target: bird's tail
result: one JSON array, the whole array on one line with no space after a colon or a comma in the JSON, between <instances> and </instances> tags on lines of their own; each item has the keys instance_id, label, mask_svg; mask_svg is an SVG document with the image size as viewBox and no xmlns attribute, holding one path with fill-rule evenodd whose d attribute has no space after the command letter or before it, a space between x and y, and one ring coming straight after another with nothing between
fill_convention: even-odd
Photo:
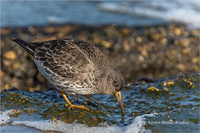
<instances>
[{"instance_id":1,"label":"bird's tail","mask_svg":"<svg viewBox=\"0 0 200 133\"><path fill-rule=\"evenodd\" d=\"M31 43L24 41L20 39L10 39L15 42L27 51L27 52L33 56L34 55L34 51L31 47Z\"/></svg>"}]
</instances>

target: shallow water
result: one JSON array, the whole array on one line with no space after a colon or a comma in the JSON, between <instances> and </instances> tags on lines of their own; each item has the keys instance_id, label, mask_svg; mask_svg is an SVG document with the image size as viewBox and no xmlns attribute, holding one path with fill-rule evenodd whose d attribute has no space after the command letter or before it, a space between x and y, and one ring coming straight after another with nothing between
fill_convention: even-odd
<instances>
[{"instance_id":1,"label":"shallow water","mask_svg":"<svg viewBox=\"0 0 200 133\"><path fill-rule=\"evenodd\" d=\"M176 0L168 0L162 1L153 0L149 1L121 1L117 2L111 1L86 1L82 2L64 1L1 1L2 9L1 16L2 20L1 23L1 27L10 26L26 26L37 25L56 24L67 23L86 24L91 25L108 24L112 24L138 26L142 26L160 24L171 22L186 23L190 27L200 27L200 4L198 0L186 0L182 1Z\"/></svg>"},{"instance_id":2,"label":"shallow water","mask_svg":"<svg viewBox=\"0 0 200 133\"><path fill-rule=\"evenodd\" d=\"M3 131L9 130L12 126L14 131L18 126L22 126L22 130L24 130L28 127L33 127L33 130L38 129L42 131L66 131L67 127L74 127L69 131L75 132L79 131L94 132L115 132L113 131L122 132L156 131L167 132L175 131L198 132L199 130L199 98L200 94L199 85L200 85L199 78L199 73L187 75L177 75L173 77L165 77L153 83L140 83L136 85L132 85L130 84L125 87L122 92L122 97L125 110L125 117L123 123L119 106L114 96L108 95L92 95L93 102L90 102L81 95L79 101L76 100L76 96L70 95L69 100L76 104L84 104L91 109L88 111L76 109L74 110L69 110L65 105L65 101L56 90L51 90L43 92L37 91L33 92L23 91L14 88L1 92L1 122Z\"/></svg>"}]
</instances>

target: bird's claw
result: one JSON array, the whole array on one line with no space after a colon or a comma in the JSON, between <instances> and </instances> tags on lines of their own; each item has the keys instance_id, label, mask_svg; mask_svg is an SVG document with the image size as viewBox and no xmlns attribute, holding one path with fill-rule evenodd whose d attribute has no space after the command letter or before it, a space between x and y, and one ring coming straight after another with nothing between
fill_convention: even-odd
<instances>
[{"instance_id":1,"label":"bird's claw","mask_svg":"<svg viewBox=\"0 0 200 133\"><path fill-rule=\"evenodd\" d=\"M83 105L72 105L66 104L66 108L67 106L69 110L73 110L75 108L84 109L88 111L90 109L88 108L87 108Z\"/></svg>"}]
</instances>

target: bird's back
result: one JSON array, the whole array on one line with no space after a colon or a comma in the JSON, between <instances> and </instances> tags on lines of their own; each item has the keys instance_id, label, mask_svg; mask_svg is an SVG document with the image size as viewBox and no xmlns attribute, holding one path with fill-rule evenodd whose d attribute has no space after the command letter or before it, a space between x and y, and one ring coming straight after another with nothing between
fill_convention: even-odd
<instances>
[{"instance_id":1,"label":"bird's back","mask_svg":"<svg viewBox=\"0 0 200 133\"><path fill-rule=\"evenodd\" d=\"M98 63L103 61L105 63L107 60L100 50L93 45L89 43L79 40L70 39L60 40L53 40L42 42L32 42L24 41L20 39L12 39L12 40L22 47L30 54L35 58L41 57L46 52L51 51L52 54L58 54L62 55L62 53L67 53L70 51L73 56L76 55L77 55L78 52L85 56L89 60L95 64L99 64ZM72 53L72 49L77 49L78 50L75 54L75 50Z\"/></svg>"},{"instance_id":2,"label":"bird's back","mask_svg":"<svg viewBox=\"0 0 200 133\"><path fill-rule=\"evenodd\" d=\"M76 89L79 88L84 88L84 86L91 89L95 88L96 84L96 79L94 79L99 77L98 73L97 75L99 69L101 69L109 63L108 61L100 50L93 45L89 43L83 41L70 39L62 40L54 40L43 42L28 42L18 39L13 39L13 41L20 45L22 47L30 54L34 57L35 62L39 70L50 82L56 86L62 86L60 87L70 88L75 87Z\"/></svg>"}]
</instances>

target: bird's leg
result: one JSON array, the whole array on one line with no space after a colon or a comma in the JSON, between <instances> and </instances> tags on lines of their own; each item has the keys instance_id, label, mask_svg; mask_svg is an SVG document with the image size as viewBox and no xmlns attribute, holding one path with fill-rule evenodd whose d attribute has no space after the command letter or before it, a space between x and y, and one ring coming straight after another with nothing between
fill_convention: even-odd
<instances>
[{"instance_id":1,"label":"bird's leg","mask_svg":"<svg viewBox=\"0 0 200 133\"><path fill-rule=\"evenodd\" d=\"M99 103L94 102L96 103L92 103L92 101L95 101L93 100L88 96L90 95L81 95L87 98L88 100L89 98L89 100L88 104L91 105L95 106L96 107L101 107L97 104ZM79 98L78 95L78 94L76 94L77 98L77 102Z\"/></svg>"},{"instance_id":2,"label":"bird's leg","mask_svg":"<svg viewBox=\"0 0 200 133\"><path fill-rule=\"evenodd\" d=\"M90 102L93 101L88 95L82 95L85 97L88 99L89 99ZM76 94L77 98L77 100L78 102L79 98L78 94Z\"/></svg>"},{"instance_id":3,"label":"bird's leg","mask_svg":"<svg viewBox=\"0 0 200 133\"><path fill-rule=\"evenodd\" d=\"M78 93L77 95L76 93L77 100L78 102L79 98Z\"/></svg>"},{"instance_id":4,"label":"bird's leg","mask_svg":"<svg viewBox=\"0 0 200 133\"><path fill-rule=\"evenodd\" d=\"M88 99L89 99L90 102L93 101L88 95L82 95L85 97Z\"/></svg>"},{"instance_id":5,"label":"bird's leg","mask_svg":"<svg viewBox=\"0 0 200 133\"><path fill-rule=\"evenodd\" d=\"M85 107L86 106L80 105L73 105L68 99L63 91L60 91L61 94L67 103L66 107L67 106L69 106L71 108L78 108L88 110L90 109Z\"/></svg>"},{"instance_id":6,"label":"bird's leg","mask_svg":"<svg viewBox=\"0 0 200 133\"><path fill-rule=\"evenodd\" d=\"M100 107L99 103L95 102L94 100L89 97L91 95L82 95L85 97L88 99L89 99L90 103L89 101L89 105L90 105L100 108ZM93 102L92 103L92 101L93 101Z\"/></svg>"}]
</instances>

